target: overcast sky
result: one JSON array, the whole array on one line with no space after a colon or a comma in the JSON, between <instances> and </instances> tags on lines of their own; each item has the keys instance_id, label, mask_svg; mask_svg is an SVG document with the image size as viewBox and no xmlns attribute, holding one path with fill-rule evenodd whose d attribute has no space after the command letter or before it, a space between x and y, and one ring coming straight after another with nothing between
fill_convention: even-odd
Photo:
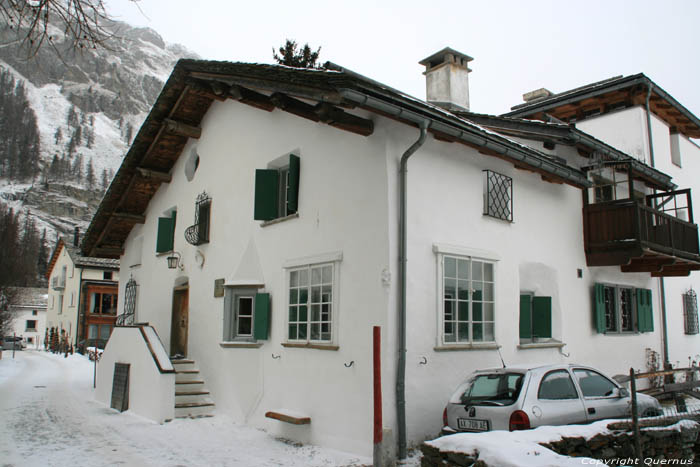
<instances>
[{"instance_id":1,"label":"overcast sky","mask_svg":"<svg viewBox=\"0 0 700 467\"><path fill-rule=\"evenodd\" d=\"M556 93L606 78L643 72L696 115L700 116L700 0L687 0L485 1L380 1L356 0L352 2L320 1L142 0L135 4L127 0L108 0L109 9L116 18L134 25L152 27L168 42L180 43L205 59L272 63L272 47L279 47L288 38L316 47L321 46L321 61L329 60L421 99L425 98L423 67L416 62L447 46L471 56L470 93L472 111L498 114L521 102L523 92L544 87Z\"/></svg>"}]
</instances>

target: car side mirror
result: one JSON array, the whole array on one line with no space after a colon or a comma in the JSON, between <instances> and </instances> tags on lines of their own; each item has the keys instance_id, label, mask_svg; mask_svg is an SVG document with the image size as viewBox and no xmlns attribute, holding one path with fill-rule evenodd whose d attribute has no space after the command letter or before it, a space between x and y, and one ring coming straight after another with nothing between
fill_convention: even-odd
<instances>
[{"instance_id":1,"label":"car side mirror","mask_svg":"<svg viewBox=\"0 0 700 467\"><path fill-rule=\"evenodd\" d=\"M629 397L630 395L629 391L625 388L619 388L618 391L618 397L621 398Z\"/></svg>"}]
</instances>

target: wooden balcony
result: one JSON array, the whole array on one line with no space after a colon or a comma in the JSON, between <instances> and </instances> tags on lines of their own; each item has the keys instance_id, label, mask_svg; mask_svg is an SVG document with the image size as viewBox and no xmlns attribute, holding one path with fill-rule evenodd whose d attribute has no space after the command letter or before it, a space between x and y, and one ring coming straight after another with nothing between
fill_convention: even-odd
<instances>
[{"instance_id":1,"label":"wooden balcony","mask_svg":"<svg viewBox=\"0 0 700 467\"><path fill-rule=\"evenodd\" d=\"M688 222L641 203L637 200L625 199L585 205L583 209L584 223L584 246L588 266L621 266L622 272L650 272L654 277L677 276L688 276L692 270L700 270L700 261L698 237L698 226L692 222L692 211Z\"/></svg>"}]
</instances>

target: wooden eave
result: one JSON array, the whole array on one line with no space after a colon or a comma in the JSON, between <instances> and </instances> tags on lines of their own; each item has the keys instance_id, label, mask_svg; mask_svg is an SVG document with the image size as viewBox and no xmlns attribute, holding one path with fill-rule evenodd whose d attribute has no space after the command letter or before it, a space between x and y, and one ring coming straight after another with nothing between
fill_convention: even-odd
<instances>
[{"instance_id":1,"label":"wooden eave","mask_svg":"<svg viewBox=\"0 0 700 467\"><path fill-rule=\"evenodd\" d=\"M201 134L200 124L212 103L229 99L266 111L280 110L343 130L365 136L373 134L374 125L371 120L348 113L337 105L344 101L329 86L323 86L323 81L340 75L292 70L272 66L181 60L176 66L140 130L102 201L83 240L83 255L116 258L123 254L123 243L135 224L143 223L148 204L161 185L170 181L170 172L190 138L198 138ZM257 76L247 76L230 72L239 69L249 72ZM265 73L273 74L277 79L264 79ZM307 85L306 80L317 85Z\"/></svg>"},{"instance_id":2,"label":"wooden eave","mask_svg":"<svg viewBox=\"0 0 700 467\"><path fill-rule=\"evenodd\" d=\"M552 117L567 122L572 122L599 114L603 114L620 109L635 106L645 106L649 86L653 87L649 102L650 110L674 129L690 138L700 138L700 120L667 93L643 75L637 75L614 82L610 82L610 86L603 86L599 89L593 87L589 90L583 89L579 92L563 93L541 101L514 107L513 111L504 115L548 121Z\"/></svg>"}]
</instances>

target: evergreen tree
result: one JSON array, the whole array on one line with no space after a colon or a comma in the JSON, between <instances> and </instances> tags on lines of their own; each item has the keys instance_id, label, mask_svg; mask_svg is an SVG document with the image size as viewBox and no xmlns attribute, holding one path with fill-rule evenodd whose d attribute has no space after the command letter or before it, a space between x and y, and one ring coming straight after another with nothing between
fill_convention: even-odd
<instances>
[{"instance_id":1,"label":"evergreen tree","mask_svg":"<svg viewBox=\"0 0 700 467\"><path fill-rule=\"evenodd\" d=\"M127 144L130 144L133 136L133 127L131 123L127 121L126 125L125 134L125 140Z\"/></svg>"},{"instance_id":2,"label":"evergreen tree","mask_svg":"<svg viewBox=\"0 0 700 467\"><path fill-rule=\"evenodd\" d=\"M319 57L321 46L314 53L307 43L300 49L298 49L298 44L293 40L287 39L284 45L278 49L279 56L273 47L273 58L279 64L293 67L304 68L317 68L316 63Z\"/></svg>"},{"instance_id":3,"label":"evergreen tree","mask_svg":"<svg viewBox=\"0 0 700 467\"><path fill-rule=\"evenodd\" d=\"M61 143L63 139L63 136L62 131L60 127L58 127L55 132L54 136L55 142L57 145Z\"/></svg>"},{"instance_id":4,"label":"evergreen tree","mask_svg":"<svg viewBox=\"0 0 700 467\"><path fill-rule=\"evenodd\" d=\"M41 279L41 283L45 283L45 277L48 267L49 251L46 237L48 233L44 227L40 241L39 250L37 257L37 273Z\"/></svg>"},{"instance_id":5,"label":"evergreen tree","mask_svg":"<svg viewBox=\"0 0 700 467\"><path fill-rule=\"evenodd\" d=\"M86 140L86 146L89 148L93 148L95 143L95 134L94 129L90 128L88 128L86 132L87 133Z\"/></svg>"},{"instance_id":6,"label":"evergreen tree","mask_svg":"<svg viewBox=\"0 0 700 467\"><path fill-rule=\"evenodd\" d=\"M90 158L88 164L86 172L85 180L88 188L93 189L96 181L95 178L94 166L93 165L92 158Z\"/></svg>"},{"instance_id":7,"label":"evergreen tree","mask_svg":"<svg viewBox=\"0 0 700 467\"><path fill-rule=\"evenodd\" d=\"M101 179L101 188L103 192L107 192L106 191L109 185L111 179L106 168L104 168L102 172Z\"/></svg>"},{"instance_id":8,"label":"evergreen tree","mask_svg":"<svg viewBox=\"0 0 700 467\"><path fill-rule=\"evenodd\" d=\"M72 105L69 110L68 112L67 119L67 124L71 127L77 127L79 123L79 119L78 112L75 106L76 105Z\"/></svg>"},{"instance_id":9,"label":"evergreen tree","mask_svg":"<svg viewBox=\"0 0 700 467\"><path fill-rule=\"evenodd\" d=\"M71 173L73 177L77 182L81 182L83 178L83 156L80 152L74 159L71 169Z\"/></svg>"}]
</instances>

